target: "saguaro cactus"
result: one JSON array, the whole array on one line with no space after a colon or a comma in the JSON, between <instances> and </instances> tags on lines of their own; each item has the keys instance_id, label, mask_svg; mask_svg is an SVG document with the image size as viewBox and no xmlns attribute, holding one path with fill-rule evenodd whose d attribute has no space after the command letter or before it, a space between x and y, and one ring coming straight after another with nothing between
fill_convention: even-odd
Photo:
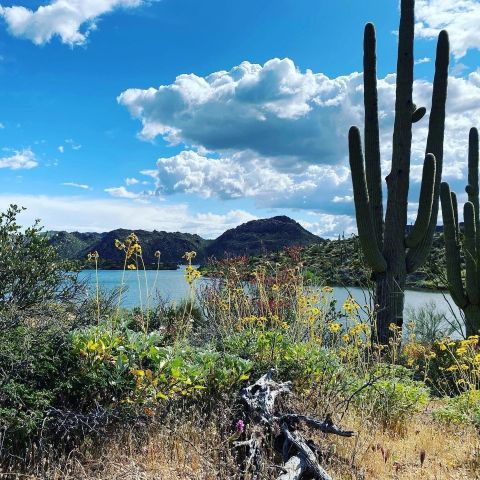
<instances>
[{"instance_id":1,"label":"saguaro cactus","mask_svg":"<svg viewBox=\"0 0 480 480\"><path fill-rule=\"evenodd\" d=\"M450 191L449 185L445 181L441 185L441 201L444 225L444 233L446 252L447 276L449 290L453 300L465 313L466 335L468 336L480 333L480 237L479 202L479 140L477 128L471 128L469 136L468 167L468 184L466 188L468 199L464 206L464 231L462 236L459 227L457 199L455 193ZM461 250L462 248L465 265L465 283L462 279Z\"/></svg>"},{"instance_id":2,"label":"saguaro cactus","mask_svg":"<svg viewBox=\"0 0 480 480\"><path fill-rule=\"evenodd\" d=\"M388 195L385 218L383 211L379 133L377 81L376 74L376 42L374 25L366 24L364 35L364 63L365 159L362 150L360 130L352 126L349 132L349 150L358 232L361 245L365 257L372 270L376 284L376 302L379 306L377 314L377 340L381 343L387 343L391 334L389 327L392 323L399 327L403 324L404 290L407 273L415 271L425 260L430 249L437 221L440 185L443 159L443 146L449 58L449 43L447 31L441 31L438 38L430 118L417 218L412 230L406 234L412 131L412 124L420 120L426 112L425 107L417 108L412 101L413 80L414 0L401 0L401 6L397 66L395 113L391 170L386 179Z\"/></svg>"}]
</instances>

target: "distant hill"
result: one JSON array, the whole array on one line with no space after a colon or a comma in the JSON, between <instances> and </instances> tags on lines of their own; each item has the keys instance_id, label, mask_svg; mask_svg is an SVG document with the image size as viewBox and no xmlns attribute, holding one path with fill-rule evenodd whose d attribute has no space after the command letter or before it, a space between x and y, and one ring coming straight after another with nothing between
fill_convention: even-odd
<instances>
[{"instance_id":1,"label":"distant hill","mask_svg":"<svg viewBox=\"0 0 480 480\"><path fill-rule=\"evenodd\" d=\"M167 264L176 264L183 263L182 257L186 251L197 251L196 261L202 263L209 257L222 258L229 255L258 255L264 252L272 252L281 250L288 246L304 246L323 242L321 238L309 232L298 223L287 216L277 216L272 218L251 221L232 229L228 230L214 240L206 240L197 235L186 233L175 232L135 230L143 249L143 254L147 267L153 267L155 260L154 254L156 250L161 250L161 261ZM115 239L123 240L130 234L132 230L118 229L103 233L49 232L51 244L55 246L63 258L74 260L84 261L89 252L98 251L100 258L100 268L123 268L123 253L115 248Z\"/></svg>"},{"instance_id":2,"label":"distant hill","mask_svg":"<svg viewBox=\"0 0 480 480\"><path fill-rule=\"evenodd\" d=\"M207 246L206 251L207 257L211 257L222 258L229 255L237 256L242 255L252 256L265 252L279 251L289 246L305 246L322 242L321 238L311 233L304 228L297 222L286 216L276 216L268 219L254 220L243 224L235 228L228 230Z\"/></svg>"},{"instance_id":3,"label":"distant hill","mask_svg":"<svg viewBox=\"0 0 480 480\"><path fill-rule=\"evenodd\" d=\"M99 252L99 267L104 268L123 268L124 254L115 247L115 239L125 240L132 230L118 229L109 232L101 233L57 232L50 232L50 241L57 249L63 258L84 262L89 252L95 251ZM155 253L158 249L161 253L161 260L164 265L171 268L182 262L182 257L186 251L198 251L198 261L203 261L205 248L209 241L204 239L197 235L177 232L135 230L142 247L144 260L148 269L156 265Z\"/></svg>"}]
</instances>

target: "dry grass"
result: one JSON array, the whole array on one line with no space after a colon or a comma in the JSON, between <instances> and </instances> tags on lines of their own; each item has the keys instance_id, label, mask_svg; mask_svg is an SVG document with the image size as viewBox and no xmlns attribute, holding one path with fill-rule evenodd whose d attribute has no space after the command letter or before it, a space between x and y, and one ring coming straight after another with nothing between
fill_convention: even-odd
<instances>
[{"instance_id":1,"label":"dry grass","mask_svg":"<svg viewBox=\"0 0 480 480\"><path fill-rule=\"evenodd\" d=\"M384 432L380 429L361 427L353 421L353 426L359 433L353 442L342 440L336 442L338 455L352 460L362 473L365 479L445 480L450 479L480 479L480 438L474 428L448 428L432 421L429 415L424 413L415 416L408 424L406 429L401 435ZM346 468L338 468L339 478L354 478Z\"/></svg>"},{"instance_id":2,"label":"dry grass","mask_svg":"<svg viewBox=\"0 0 480 480\"><path fill-rule=\"evenodd\" d=\"M85 445L79 450L65 458L48 459L43 462L42 472L36 475L0 474L1 479L96 480L186 480L223 480L240 478L228 436L231 431L228 418L232 412L227 413L223 410L219 413L208 418L192 411L183 422L176 419L166 421L139 437L138 428L112 433L95 444ZM354 439L309 435L327 451L324 465L335 479L368 479L441 480L480 479L480 439L477 432L468 428L447 428L433 421L428 413L422 413L412 418L402 435L389 433L365 424L362 419L353 416L343 419L342 424L353 427L358 433ZM276 478L279 471L267 467L261 478L266 480ZM277 464L281 461L273 456L266 463ZM424 457L423 466L421 460L423 451Z\"/></svg>"}]
</instances>

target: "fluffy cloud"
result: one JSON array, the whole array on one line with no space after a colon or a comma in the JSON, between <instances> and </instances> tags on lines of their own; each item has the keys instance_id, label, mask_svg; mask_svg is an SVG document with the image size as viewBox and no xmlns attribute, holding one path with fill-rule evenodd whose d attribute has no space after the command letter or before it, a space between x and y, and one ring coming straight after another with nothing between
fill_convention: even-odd
<instances>
[{"instance_id":1,"label":"fluffy cloud","mask_svg":"<svg viewBox=\"0 0 480 480\"><path fill-rule=\"evenodd\" d=\"M201 213L192 213L186 204L161 205L145 204L140 208L135 203L124 200L95 198L91 199L72 196L63 196L0 194L0 210L5 211L11 203L27 207L20 220L23 225L32 224L36 218L40 218L42 225L51 230L86 231L93 231L102 232L118 228L175 231L180 231L196 233L207 238L215 238L227 229L237 226L256 217L243 210L233 210L223 214Z\"/></svg>"},{"instance_id":2,"label":"fluffy cloud","mask_svg":"<svg viewBox=\"0 0 480 480\"><path fill-rule=\"evenodd\" d=\"M361 75L356 73L331 79L322 74L315 74L309 70L302 74L290 59L272 59L262 66L245 62L229 71L220 71L203 78L192 74L178 76L173 84L145 90L135 89L126 90L117 98L120 104L126 106L134 117L140 119L143 125L141 137L150 140L160 135L172 144L185 144L203 148L208 151L226 152L251 151L259 155L273 159L276 167L284 170L301 169L307 163L333 164L339 162L332 144L340 137L345 138L346 127L353 117L358 123L361 119L362 108Z\"/></svg>"},{"instance_id":3,"label":"fluffy cloud","mask_svg":"<svg viewBox=\"0 0 480 480\"><path fill-rule=\"evenodd\" d=\"M171 84L145 90L128 89L117 100L142 122L141 137L148 140L160 136L172 144L184 144L191 148L174 156L157 160L158 171L148 172L156 181L161 192L168 195L178 192L192 193L207 198L215 196L223 199L254 197L260 206L315 209L328 214L349 215L353 212L348 165L347 133L350 125L363 123L363 81L360 73L332 78L309 71L301 73L290 60L272 59L262 66L245 62L229 71L220 71L204 77L181 75ZM447 109L444 178L463 188L465 175L468 129L477 123L480 113L480 70L464 78L450 77ZM383 171L386 176L390 165L396 77L391 73L378 81ZM428 127L428 116L414 126L412 161L412 200L417 202ZM414 101L430 109L432 83L418 79L414 85Z\"/></svg>"},{"instance_id":4,"label":"fluffy cloud","mask_svg":"<svg viewBox=\"0 0 480 480\"><path fill-rule=\"evenodd\" d=\"M327 200L329 195L333 195L340 185L349 181L349 170L345 167L334 167L327 165L309 165L301 172L279 172L267 161L249 153L234 154L230 157L210 158L193 151L183 151L177 155L166 158L160 158L157 163L156 185L159 192L167 195L178 192L194 194L205 198L218 197L222 199L231 199L247 197L254 197L261 207L298 207L299 203L308 204L308 208L320 207L323 202ZM321 188L322 195L317 194Z\"/></svg>"},{"instance_id":5,"label":"fluffy cloud","mask_svg":"<svg viewBox=\"0 0 480 480\"><path fill-rule=\"evenodd\" d=\"M466 54L469 49L480 49L480 2L477 0L417 0L416 5L416 32L420 37L431 38L437 37L440 30L445 29L449 32L452 51L456 58L461 58Z\"/></svg>"},{"instance_id":6,"label":"fluffy cloud","mask_svg":"<svg viewBox=\"0 0 480 480\"><path fill-rule=\"evenodd\" d=\"M311 221L300 221L301 225L308 230L317 235L324 238L335 237L340 234L344 234L346 236L356 233L356 225L353 216L311 213Z\"/></svg>"},{"instance_id":7,"label":"fluffy cloud","mask_svg":"<svg viewBox=\"0 0 480 480\"><path fill-rule=\"evenodd\" d=\"M133 177L128 177L130 178L126 178L125 181L126 185L129 186L134 185L139 183L139 180Z\"/></svg>"},{"instance_id":8,"label":"fluffy cloud","mask_svg":"<svg viewBox=\"0 0 480 480\"><path fill-rule=\"evenodd\" d=\"M4 168L14 170L27 169L31 169L38 166L38 162L36 157L33 151L29 149L25 149L20 151L15 151L11 156L0 157L0 169Z\"/></svg>"},{"instance_id":9,"label":"fluffy cloud","mask_svg":"<svg viewBox=\"0 0 480 480\"><path fill-rule=\"evenodd\" d=\"M8 30L12 35L28 39L38 45L46 44L55 36L59 36L63 43L72 46L85 44L90 32L96 28L96 20L101 16L121 7L126 8L139 7L145 0L53 0L48 4L41 6L35 11L22 6L0 7L0 14L7 23Z\"/></svg>"}]
</instances>

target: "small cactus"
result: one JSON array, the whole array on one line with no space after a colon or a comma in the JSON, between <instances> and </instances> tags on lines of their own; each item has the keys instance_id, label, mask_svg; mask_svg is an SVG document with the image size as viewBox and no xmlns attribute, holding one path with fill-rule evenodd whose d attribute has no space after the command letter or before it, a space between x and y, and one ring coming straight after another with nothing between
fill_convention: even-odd
<instances>
[{"instance_id":1,"label":"small cactus","mask_svg":"<svg viewBox=\"0 0 480 480\"><path fill-rule=\"evenodd\" d=\"M464 232L461 236L459 226L457 201L455 193L450 191L449 185L445 181L441 185L441 201L444 224L444 231L448 287L453 300L465 314L466 334L468 336L480 333L480 228L479 205L479 138L477 128L471 128L469 136L468 165L468 184L466 188L468 199L464 206ZM465 264L464 270L465 274L463 280L462 275L462 250Z\"/></svg>"}]
</instances>

